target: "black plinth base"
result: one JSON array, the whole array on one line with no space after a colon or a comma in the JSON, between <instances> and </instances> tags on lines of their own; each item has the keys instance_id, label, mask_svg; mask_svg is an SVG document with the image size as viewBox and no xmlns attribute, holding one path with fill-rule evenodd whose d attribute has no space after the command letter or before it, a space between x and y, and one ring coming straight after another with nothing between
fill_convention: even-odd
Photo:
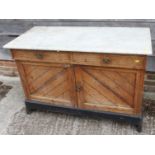
<instances>
[{"instance_id":1,"label":"black plinth base","mask_svg":"<svg viewBox=\"0 0 155 155\"><path fill-rule=\"evenodd\" d=\"M113 119L119 121L125 121L130 123L135 126L138 132L141 132L142 130L142 116L133 116L121 114L114 113L108 112L99 112L87 110L80 109L76 109L65 107L61 107L50 105L36 101L28 100L25 101L25 102L27 114L30 114L32 111L37 110L41 110L55 112L64 113L68 113L74 115L87 116L95 118L106 118Z\"/></svg>"}]
</instances>

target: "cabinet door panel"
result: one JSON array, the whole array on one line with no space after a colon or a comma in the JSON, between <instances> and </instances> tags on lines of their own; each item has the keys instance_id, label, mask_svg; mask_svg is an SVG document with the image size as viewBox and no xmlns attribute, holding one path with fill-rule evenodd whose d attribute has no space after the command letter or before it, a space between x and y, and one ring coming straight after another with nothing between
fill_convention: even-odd
<instances>
[{"instance_id":1,"label":"cabinet door panel","mask_svg":"<svg viewBox=\"0 0 155 155\"><path fill-rule=\"evenodd\" d=\"M78 66L75 70L78 90L78 107L86 109L97 110L115 112L128 113L130 114L137 113L137 106L136 104L140 104L140 102L136 103L135 100L138 97L135 94L136 85L138 85L137 80L138 71L134 70L115 69L105 68L95 67ZM140 91L142 90L141 88Z\"/></svg>"},{"instance_id":2,"label":"cabinet door panel","mask_svg":"<svg viewBox=\"0 0 155 155\"><path fill-rule=\"evenodd\" d=\"M28 97L29 99L41 101L57 105L64 106L74 107L76 105L75 86L75 82L73 73L73 69L69 65L44 63L38 63L18 62L18 66L24 71L24 75L20 75L25 79L27 92L28 92Z\"/></svg>"}]
</instances>

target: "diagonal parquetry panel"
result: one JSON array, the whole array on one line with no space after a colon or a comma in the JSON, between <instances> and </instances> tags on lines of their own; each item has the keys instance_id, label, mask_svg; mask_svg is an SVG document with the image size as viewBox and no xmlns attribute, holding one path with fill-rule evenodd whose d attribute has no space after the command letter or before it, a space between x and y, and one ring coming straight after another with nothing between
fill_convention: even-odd
<instances>
[{"instance_id":1,"label":"diagonal parquetry panel","mask_svg":"<svg viewBox=\"0 0 155 155\"><path fill-rule=\"evenodd\" d=\"M68 83L70 82L68 79L68 69L60 66L48 66L40 65L24 64L23 66L27 78L27 82L28 86L31 96L42 99L44 99L47 101L62 103L66 104L70 104L71 102L71 93L72 85Z\"/></svg>"},{"instance_id":2,"label":"diagonal parquetry panel","mask_svg":"<svg viewBox=\"0 0 155 155\"><path fill-rule=\"evenodd\" d=\"M115 107L123 107L130 108L134 107L134 91L136 74L134 73L128 73L118 70L120 71L115 71L108 69L95 69L84 67L82 68L81 69L82 73L83 85L83 89L85 97L85 102L97 105L107 105Z\"/></svg>"}]
</instances>

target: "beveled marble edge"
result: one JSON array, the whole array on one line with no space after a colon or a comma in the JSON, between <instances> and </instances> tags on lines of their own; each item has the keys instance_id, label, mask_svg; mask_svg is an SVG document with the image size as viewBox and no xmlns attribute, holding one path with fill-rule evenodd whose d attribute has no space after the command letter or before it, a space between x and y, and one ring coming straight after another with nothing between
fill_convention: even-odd
<instances>
[{"instance_id":1,"label":"beveled marble edge","mask_svg":"<svg viewBox=\"0 0 155 155\"><path fill-rule=\"evenodd\" d=\"M60 51L73 52L81 52L98 53L106 53L121 54L125 54L148 55L152 55L152 47L151 40L150 29L148 28L137 28L139 27L131 28L132 29L143 29L148 30L148 33L146 37L147 39L148 44L149 42L148 49L147 48L144 50L137 50L136 48L136 51L131 49L131 50L126 49L122 49L118 50L119 49L112 50L108 49L102 50L98 48L99 49L92 49L91 47L91 50L87 48L83 49L85 50L81 49L80 50L76 47L77 48L72 47L72 49L64 48L52 48L49 46L42 47L38 47L31 45L31 47L27 46L19 45L20 44L15 44L13 43L18 41L15 41L21 38L28 33L33 32L33 30L38 29L46 28L49 29L56 28L54 29L65 28L63 29L67 28L76 29L74 28L83 29L88 29L92 28L96 29L100 28L104 29L108 28L109 29L113 29L117 28L126 29L126 28L130 29L130 27L54 27L36 26L26 32L22 35L18 37L12 41L7 44L3 46L3 48L10 49L16 49L33 50L51 51L55 51L62 52Z\"/></svg>"},{"instance_id":2,"label":"beveled marble edge","mask_svg":"<svg viewBox=\"0 0 155 155\"><path fill-rule=\"evenodd\" d=\"M63 49L65 50L51 49L53 50L49 49L38 49L32 48L34 49L28 48L4 48L9 50L13 49L11 50L24 50L28 52L31 51L35 51L33 52L37 51L41 51L44 52L42 51L57 52L71 52L86 53L96 53L105 54L103 53L108 54L116 54L120 55L118 54L127 55L144 55L153 56L152 52L148 53L150 52L143 53L145 52L138 51L140 52L135 51L137 52L124 50L122 52L118 51L107 51L109 52L105 51L88 51L84 50L86 51L83 51L79 50L81 51L75 50L77 51L73 50L67 50Z\"/></svg>"}]
</instances>

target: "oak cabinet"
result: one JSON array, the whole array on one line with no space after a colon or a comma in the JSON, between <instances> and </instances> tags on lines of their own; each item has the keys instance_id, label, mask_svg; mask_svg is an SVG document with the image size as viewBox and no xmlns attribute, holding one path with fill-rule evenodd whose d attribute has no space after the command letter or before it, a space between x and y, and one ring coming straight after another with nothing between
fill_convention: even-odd
<instances>
[{"instance_id":1,"label":"oak cabinet","mask_svg":"<svg viewBox=\"0 0 155 155\"><path fill-rule=\"evenodd\" d=\"M142 108L143 90L146 61L146 56L152 54L150 30L147 28L137 28L119 27L115 28L103 27L34 27L13 41L4 46L4 48L10 49L13 58L16 62L22 83L26 98L25 102L27 111L28 113L35 109L65 112L75 114L104 117L127 121L137 126L138 131L141 131L142 123Z\"/></svg>"},{"instance_id":2,"label":"oak cabinet","mask_svg":"<svg viewBox=\"0 0 155 155\"><path fill-rule=\"evenodd\" d=\"M48 52L38 51L40 52L28 51L12 50L13 56L17 63L18 69L23 82L25 93L28 100L32 100L41 101L48 104L66 107L70 107L79 109L83 109L97 111L107 111L120 113L137 115L141 114L141 106L143 91L143 84L145 64L145 56L128 56L109 54L92 54L88 53L88 57L86 57L86 54L80 53L76 53L72 52L68 53L62 52L59 58L59 53L53 52ZM76 61L75 55L78 57ZM102 58L103 62L100 62ZM121 62L117 61L121 59ZM124 66L121 64L127 64Z\"/></svg>"}]
</instances>

